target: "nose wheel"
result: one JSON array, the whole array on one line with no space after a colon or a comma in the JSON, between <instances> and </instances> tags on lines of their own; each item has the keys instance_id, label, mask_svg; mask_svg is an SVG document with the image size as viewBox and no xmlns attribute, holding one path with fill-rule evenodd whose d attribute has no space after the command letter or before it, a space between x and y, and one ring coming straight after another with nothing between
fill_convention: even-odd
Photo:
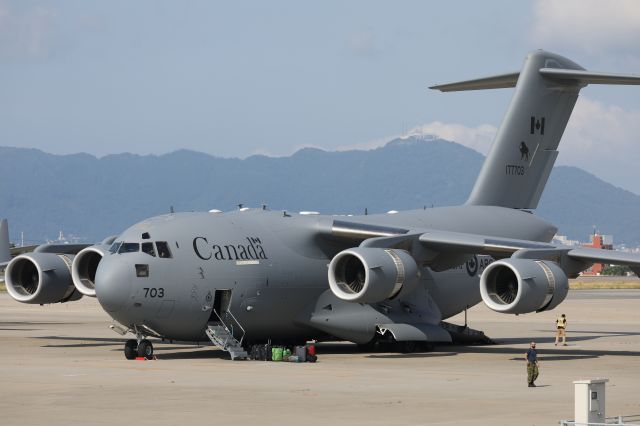
<instances>
[{"instance_id":1,"label":"nose wheel","mask_svg":"<svg viewBox=\"0 0 640 426\"><path fill-rule=\"evenodd\" d=\"M134 339L130 339L126 341L124 348L124 352L126 359L131 360L135 359L137 356L138 344L136 340Z\"/></svg>"},{"instance_id":2,"label":"nose wheel","mask_svg":"<svg viewBox=\"0 0 640 426\"><path fill-rule=\"evenodd\" d=\"M135 339L130 339L125 343L124 350L124 354L126 359L131 360L141 357L148 359L153 359L153 346L151 342L147 339L143 339L139 342Z\"/></svg>"}]
</instances>

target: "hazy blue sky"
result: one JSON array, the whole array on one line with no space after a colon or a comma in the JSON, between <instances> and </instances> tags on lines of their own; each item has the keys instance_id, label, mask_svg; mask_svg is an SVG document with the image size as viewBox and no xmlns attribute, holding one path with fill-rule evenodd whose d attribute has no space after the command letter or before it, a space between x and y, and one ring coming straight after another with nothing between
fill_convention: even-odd
<instances>
[{"instance_id":1,"label":"hazy blue sky","mask_svg":"<svg viewBox=\"0 0 640 426\"><path fill-rule=\"evenodd\" d=\"M406 132L430 132L485 152L503 116L512 92L507 90L444 94L426 90L432 84L518 70L527 52L538 47L565 55L591 70L640 74L640 1L604 1L582 0L515 2L511 1L328 1L318 2L284 1L225 2L209 1L0 1L0 145L37 148L54 153L86 152L100 156L116 152L161 153L186 148L226 157L256 154L287 155L304 146L334 149L376 146ZM559 163L577 165L613 183L640 194L640 86L591 86L583 91L560 148Z\"/></svg>"}]
</instances>

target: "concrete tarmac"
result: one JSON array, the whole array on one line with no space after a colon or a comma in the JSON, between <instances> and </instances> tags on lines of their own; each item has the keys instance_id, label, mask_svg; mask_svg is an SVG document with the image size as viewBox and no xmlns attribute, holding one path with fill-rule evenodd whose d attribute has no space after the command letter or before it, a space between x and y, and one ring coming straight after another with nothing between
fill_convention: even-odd
<instances>
[{"instance_id":1,"label":"concrete tarmac","mask_svg":"<svg viewBox=\"0 0 640 426\"><path fill-rule=\"evenodd\" d=\"M122 354L124 339L107 328L111 321L93 298L60 305L34 306L16 303L5 293L0 293L0 424L5 425L140 425L209 424L260 425L308 424L313 425L420 425L424 424L525 425L556 424L561 419L573 419L573 379L607 377L607 416L640 414L640 291L587 291L572 291L566 301L553 312L515 316L497 314L480 305L468 310L469 326L482 330L499 343L493 346L439 346L433 352L412 354L384 353L365 354L357 352L354 345L342 343L320 345L318 364L296 364L252 361L232 362L217 348L154 343L158 361L127 361ZM524 354L531 339L537 341L542 365L537 388L527 388ZM567 314L569 346L553 346L555 319L561 313ZM462 324L465 318L461 314L450 321Z\"/></svg>"}]
</instances>

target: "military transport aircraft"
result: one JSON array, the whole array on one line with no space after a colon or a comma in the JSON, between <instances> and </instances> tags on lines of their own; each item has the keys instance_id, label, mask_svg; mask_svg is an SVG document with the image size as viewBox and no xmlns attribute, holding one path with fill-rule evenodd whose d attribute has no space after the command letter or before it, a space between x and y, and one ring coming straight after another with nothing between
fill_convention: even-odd
<instances>
[{"instance_id":1,"label":"military transport aircraft","mask_svg":"<svg viewBox=\"0 0 640 426\"><path fill-rule=\"evenodd\" d=\"M581 88L589 84L640 84L640 76L590 72L562 56L539 50L528 55L520 72L431 87L444 92L515 87L515 94L469 198L465 205L362 216L329 216L243 208L232 212L174 213L151 218L130 227L121 234L93 246L45 245L11 260L5 273L8 293L19 302L38 304L68 302L84 296L95 297L115 322L114 330L136 335L125 343L125 357L151 357L154 350L147 336L179 341L211 341L230 353L232 359L247 357L244 350L251 342L341 339L361 344L384 340L398 342L451 342L451 336L441 321L481 301L499 313L519 314L552 310L566 298L569 279L596 262L629 265L636 273L640 272L640 255L551 244L557 227L533 215L558 153L557 148Z\"/></svg>"}]
</instances>

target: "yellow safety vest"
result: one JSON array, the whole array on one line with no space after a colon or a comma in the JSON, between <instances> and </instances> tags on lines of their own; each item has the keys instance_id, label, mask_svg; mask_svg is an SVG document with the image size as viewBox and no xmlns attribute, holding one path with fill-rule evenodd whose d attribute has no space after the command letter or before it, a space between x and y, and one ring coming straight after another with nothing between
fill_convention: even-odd
<instances>
[{"instance_id":1,"label":"yellow safety vest","mask_svg":"<svg viewBox=\"0 0 640 426\"><path fill-rule=\"evenodd\" d=\"M566 326L566 318L561 317L557 317L559 318L556 320L557 327L561 328L565 328Z\"/></svg>"}]
</instances>

